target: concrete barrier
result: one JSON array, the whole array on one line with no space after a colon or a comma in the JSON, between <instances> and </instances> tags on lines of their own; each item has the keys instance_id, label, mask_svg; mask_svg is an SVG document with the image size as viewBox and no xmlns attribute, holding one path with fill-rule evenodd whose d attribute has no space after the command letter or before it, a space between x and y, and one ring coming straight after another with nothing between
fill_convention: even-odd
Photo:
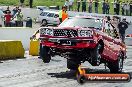
<instances>
[{"instance_id":1,"label":"concrete barrier","mask_svg":"<svg viewBox=\"0 0 132 87\"><path fill-rule=\"evenodd\" d=\"M19 58L24 58L24 54L25 52L22 44L21 41L7 40L0 40L0 60L10 59Z\"/></svg>"},{"instance_id":2,"label":"concrete barrier","mask_svg":"<svg viewBox=\"0 0 132 87\"><path fill-rule=\"evenodd\" d=\"M15 27L17 28L0 28L0 40L20 40L22 43L25 50L29 50L30 40L30 38L34 33L37 29L27 28L22 27L24 28L19 28Z\"/></svg>"},{"instance_id":3,"label":"concrete barrier","mask_svg":"<svg viewBox=\"0 0 132 87\"><path fill-rule=\"evenodd\" d=\"M39 54L39 41L37 40L31 40L30 43L29 55L36 56L40 55Z\"/></svg>"}]
</instances>

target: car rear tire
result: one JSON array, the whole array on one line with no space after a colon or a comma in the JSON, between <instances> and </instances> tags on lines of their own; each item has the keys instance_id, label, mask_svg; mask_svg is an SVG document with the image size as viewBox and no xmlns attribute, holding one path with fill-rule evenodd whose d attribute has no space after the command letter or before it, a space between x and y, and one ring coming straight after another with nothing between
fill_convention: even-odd
<instances>
[{"instance_id":1,"label":"car rear tire","mask_svg":"<svg viewBox=\"0 0 132 87\"><path fill-rule=\"evenodd\" d=\"M47 20L43 19L42 22L41 26L46 26L47 24Z\"/></svg>"},{"instance_id":2,"label":"car rear tire","mask_svg":"<svg viewBox=\"0 0 132 87\"><path fill-rule=\"evenodd\" d=\"M78 68L81 63L77 62L76 60L68 59L67 60L67 68L73 70L78 70Z\"/></svg>"},{"instance_id":3,"label":"car rear tire","mask_svg":"<svg viewBox=\"0 0 132 87\"><path fill-rule=\"evenodd\" d=\"M110 63L109 61L108 65L108 69L109 68L111 73L121 73L123 68L123 55L124 54L120 53L116 62L114 63Z\"/></svg>"},{"instance_id":4,"label":"car rear tire","mask_svg":"<svg viewBox=\"0 0 132 87\"><path fill-rule=\"evenodd\" d=\"M45 46L42 46L41 52L42 51L41 53L40 51L41 55L42 56L40 56L44 63L49 63L51 59L50 50L51 49Z\"/></svg>"},{"instance_id":5,"label":"car rear tire","mask_svg":"<svg viewBox=\"0 0 132 87\"><path fill-rule=\"evenodd\" d=\"M101 54L102 45L101 44L97 44L95 48L91 51L91 64L94 66L96 66L100 64Z\"/></svg>"}]
</instances>

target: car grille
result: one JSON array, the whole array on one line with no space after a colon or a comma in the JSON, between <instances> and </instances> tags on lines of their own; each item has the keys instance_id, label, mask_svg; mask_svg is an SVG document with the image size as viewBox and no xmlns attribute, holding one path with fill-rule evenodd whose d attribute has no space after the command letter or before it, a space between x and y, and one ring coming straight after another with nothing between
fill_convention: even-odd
<instances>
[{"instance_id":1,"label":"car grille","mask_svg":"<svg viewBox=\"0 0 132 87\"><path fill-rule=\"evenodd\" d=\"M73 37L77 37L78 35L77 31L75 30L69 30L71 29L67 30L59 29L55 29L54 32L54 36L62 36Z\"/></svg>"}]
</instances>

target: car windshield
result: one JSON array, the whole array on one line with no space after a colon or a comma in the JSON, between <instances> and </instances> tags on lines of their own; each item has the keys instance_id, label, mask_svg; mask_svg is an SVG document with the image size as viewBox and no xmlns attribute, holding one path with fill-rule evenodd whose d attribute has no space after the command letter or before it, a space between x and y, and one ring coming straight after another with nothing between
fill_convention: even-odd
<instances>
[{"instance_id":1,"label":"car windshield","mask_svg":"<svg viewBox=\"0 0 132 87\"><path fill-rule=\"evenodd\" d=\"M69 18L63 22L58 26L63 27L83 27L94 28L101 29L102 25L102 20L101 19L87 18Z\"/></svg>"}]
</instances>

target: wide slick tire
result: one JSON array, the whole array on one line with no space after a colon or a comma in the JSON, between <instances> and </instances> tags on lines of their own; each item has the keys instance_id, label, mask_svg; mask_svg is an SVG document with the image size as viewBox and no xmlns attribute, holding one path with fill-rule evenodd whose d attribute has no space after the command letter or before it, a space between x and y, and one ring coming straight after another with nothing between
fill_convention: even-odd
<instances>
[{"instance_id":1,"label":"wide slick tire","mask_svg":"<svg viewBox=\"0 0 132 87\"><path fill-rule=\"evenodd\" d=\"M96 66L100 64L101 54L101 50L100 52L101 48L101 44L97 44L95 48L91 51L91 64L94 66Z\"/></svg>"},{"instance_id":2,"label":"wide slick tire","mask_svg":"<svg viewBox=\"0 0 132 87\"><path fill-rule=\"evenodd\" d=\"M111 73L121 73L123 68L123 54L121 53L119 53L117 61L114 63L110 63L109 61L108 65L108 69L109 68Z\"/></svg>"},{"instance_id":3,"label":"wide slick tire","mask_svg":"<svg viewBox=\"0 0 132 87\"><path fill-rule=\"evenodd\" d=\"M50 48L45 46L42 46L41 51L43 52L39 52L42 54L40 56L44 63L49 63L51 59L50 50Z\"/></svg>"}]
</instances>

